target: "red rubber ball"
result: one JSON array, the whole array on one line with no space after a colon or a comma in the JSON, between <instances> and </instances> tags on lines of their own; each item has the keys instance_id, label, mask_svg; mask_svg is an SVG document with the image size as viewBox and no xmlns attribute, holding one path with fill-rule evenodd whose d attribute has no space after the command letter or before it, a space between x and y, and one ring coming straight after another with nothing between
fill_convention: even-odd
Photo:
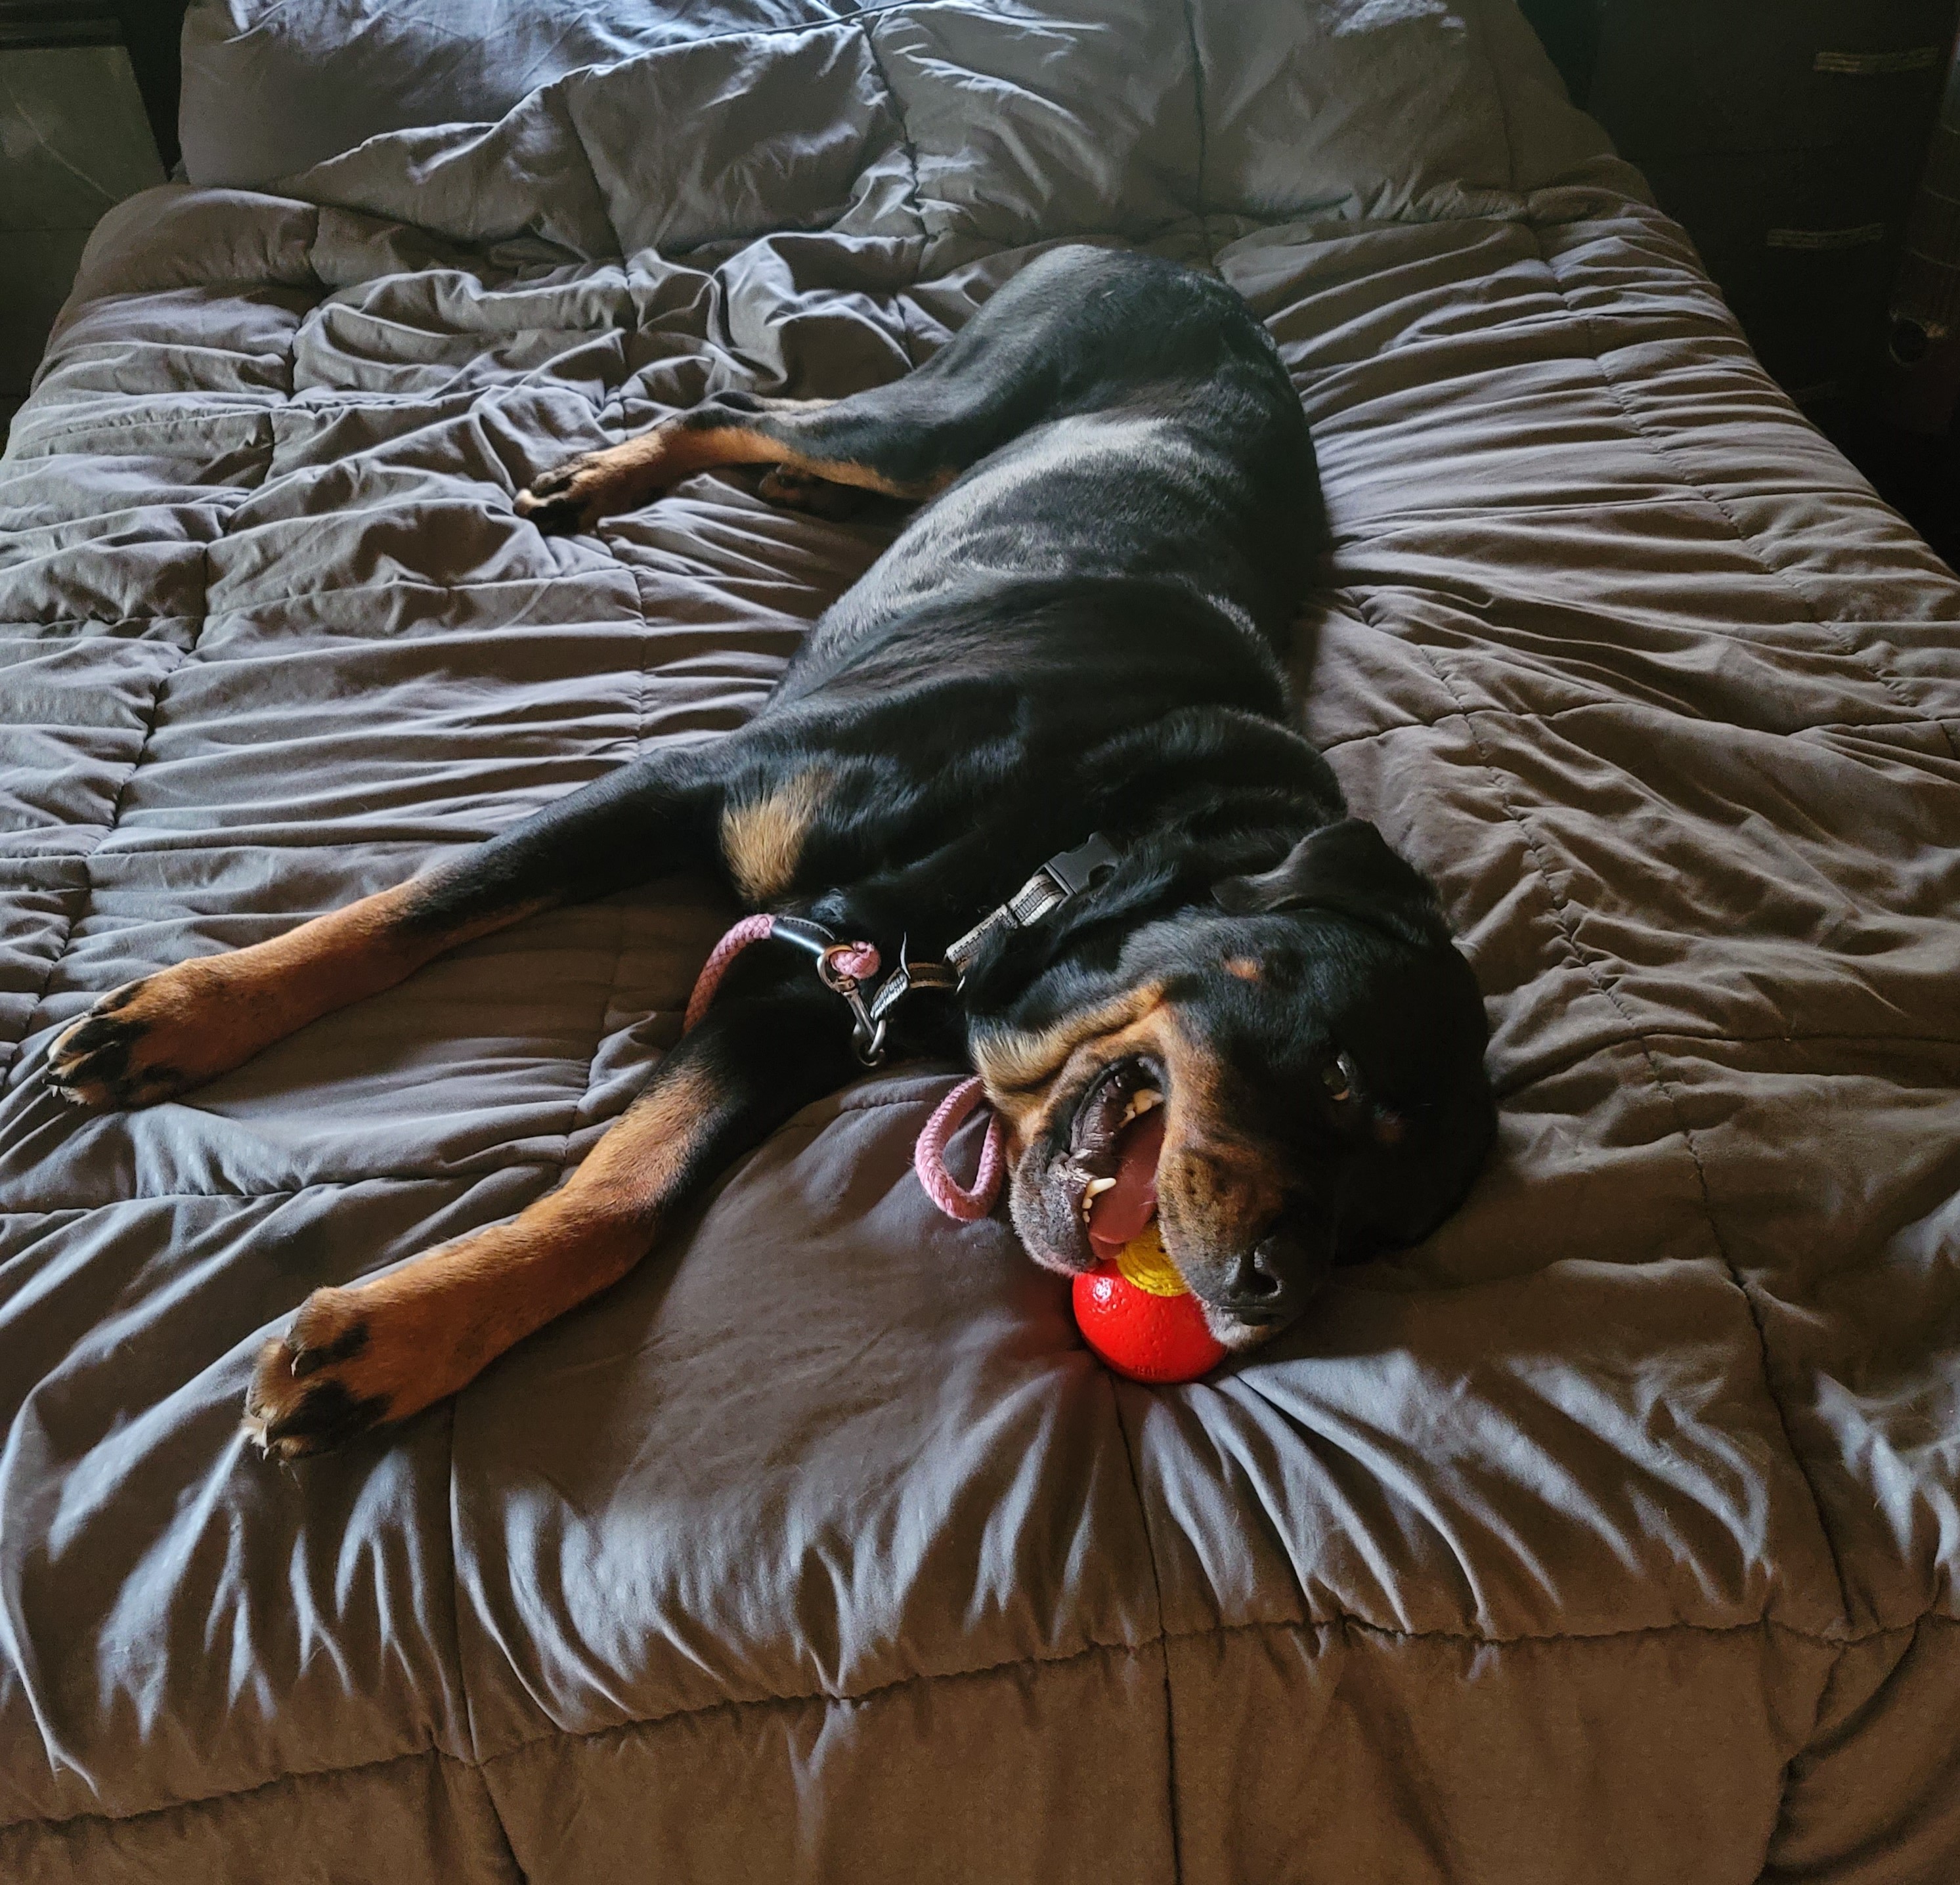
<instances>
[{"instance_id":1,"label":"red rubber ball","mask_svg":"<svg viewBox=\"0 0 1960 1885\"><path fill-rule=\"evenodd\" d=\"M1113 1371L1133 1380L1155 1385L1193 1381L1214 1368L1227 1353L1208 1328L1197 1299L1188 1294L1160 1295L1143 1289L1126 1279L1113 1257L1074 1279L1072 1289L1074 1318L1088 1346Z\"/></svg>"}]
</instances>

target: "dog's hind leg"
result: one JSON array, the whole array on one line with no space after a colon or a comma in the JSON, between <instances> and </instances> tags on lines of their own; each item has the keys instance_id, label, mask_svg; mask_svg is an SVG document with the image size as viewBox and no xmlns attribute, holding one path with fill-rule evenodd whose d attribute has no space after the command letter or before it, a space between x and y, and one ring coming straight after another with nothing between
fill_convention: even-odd
<instances>
[{"instance_id":1,"label":"dog's hind leg","mask_svg":"<svg viewBox=\"0 0 1960 1885\"><path fill-rule=\"evenodd\" d=\"M141 1107L170 1098L228 1070L320 1016L395 985L437 955L549 907L586 899L686 865L716 863L720 757L712 749L648 759L611 774L408 882L309 920L272 941L177 964L106 996L56 1041L47 1061L47 1079L67 1098L91 1108Z\"/></svg>"},{"instance_id":2,"label":"dog's hind leg","mask_svg":"<svg viewBox=\"0 0 1960 1885\"><path fill-rule=\"evenodd\" d=\"M698 1187L801 1105L842 1084L854 1071L846 1012L798 963L804 985L792 992L721 1000L661 1063L648 1087L562 1186L508 1222L425 1254L356 1286L317 1290L301 1307L287 1333L262 1349L245 1403L244 1426L268 1453L285 1459L327 1450L375 1426L398 1420L456 1391L514 1343L621 1278L641 1259Z\"/></svg>"},{"instance_id":3,"label":"dog's hind leg","mask_svg":"<svg viewBox=\"0 0 1960 1885\"><path fill-rule=\"evenodd\" d=\"M841 510L817 487L835 487L915 501L929 497L956 475L956 467L915 467L847 410L855 403L768 402L729 392L620 445L584 454L542 475L516 498L516 509L547 535L590 530L600 517L638 507L686 478L707 470L748 466L768 466L764 492L803 509Z\"/></svg>"},{"instance_id":4,"label":"dog's hind leg","mask_svg":"<svg viewBox=\"0 0 1960 1885\"><path fill-rule=\"evenodd\" d=\"M1230 352L1271 351L1242 304L1222 285L1166 263L1117 251L1074 247L1050 252L1004 285L943 349L905 378L832 402L769 400L730 391L620 445L584 454L545 473L516 499L517 510L546 532L589 530L600 517L644 505L683 478L719 466L777 466L776 485L790 501L815 508L814 481L916 501L932 496L988 453L1042 420L1121 402L1147 391L1160 399L1200 385Z\"/></svg>"}]
</instances>

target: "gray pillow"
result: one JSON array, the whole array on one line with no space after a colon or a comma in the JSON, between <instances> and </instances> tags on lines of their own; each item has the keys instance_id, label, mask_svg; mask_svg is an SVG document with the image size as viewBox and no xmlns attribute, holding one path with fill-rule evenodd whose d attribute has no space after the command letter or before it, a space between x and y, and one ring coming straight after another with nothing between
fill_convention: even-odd
<instances>
[{"instance_id":1,"label":"gray pillow","mask_svg":"<svg viewBox=\"0 0 1960 1885\"><path fill-rule=\"evenodd\" d=\"M438 124L495 120L533 89L578 68L606 65L675 41L807 24L869 11L849 0L191 0L183 26L180 135L187 180L198 185L256 186L304 169L382 132Z\"/></svg>"}]
</instances>

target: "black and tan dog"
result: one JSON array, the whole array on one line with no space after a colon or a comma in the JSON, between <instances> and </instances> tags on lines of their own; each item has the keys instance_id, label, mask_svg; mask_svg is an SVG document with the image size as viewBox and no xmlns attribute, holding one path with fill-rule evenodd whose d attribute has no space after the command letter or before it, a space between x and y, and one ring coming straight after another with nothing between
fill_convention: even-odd
<instances>
[{"instance_id":1,"label":"black and tan dog","mask_svg":"<svg viewBox=\"0 0 1960 1885\"><path fill-rule=\"evenodd\" d=\"M886 960L937 961L1049 857L1102 834L1093 881L994 921L969 948L957 987L915 989L887 1016L892 1053L970 1057L1006 1127L1012 1220L1033 1258L1063 1273L1087 1267L1087 1200L1109 1186L1140 1114L1162 1099L1155 1203L1165 1246L1227 1345L1243 1348L1293 1318L1331 1264L1418 1239L1462 1197L1493 1133L1481 1003L1425 880L1345 810L1327 764L1295 730L1280 656L1322 533L1313 455L1300 406L1265 331L1221 284L1158 261L1076 247L1028 266L930 363L899 383L829 405L723 396L626 444L588 455L541 478L518 507L544 530L581 529L708 467L765 464L767 495L824 510L853 488L924 503L884 556L820 621L757 718L718 743L647 757L425 876L249 949L182 963L105 998L56 1045L50 1077L82 1105L138 1107L194 1088L326 1012L396 984L439 953L542 910L691 866L720 871L747 904L877 944ZM624 1275L702 1182L790 1114L855 1073L852 1012L803 950L774 940L741 955L712 1007L565 1185L516 1217L355 1286L318 1290L259 1359L247 1423L281 1457L317 1451L452 1394L511 1344Z\"/></svg>"}]
</instances>

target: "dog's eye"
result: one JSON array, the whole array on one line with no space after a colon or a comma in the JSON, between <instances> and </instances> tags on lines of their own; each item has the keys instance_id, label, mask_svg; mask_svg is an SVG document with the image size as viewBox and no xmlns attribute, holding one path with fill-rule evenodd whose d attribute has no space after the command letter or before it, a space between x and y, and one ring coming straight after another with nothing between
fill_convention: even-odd
<instances>
[{"instance_id":1,"label":"dog's eye","mask_svg":"<svg viewBox=\"0 0 1960 1885\"><path fill-rule=\"evenodd\" d=\"M1360 1084L1355 1066L1349 1055L1343 1051L1323 1063L1320 1075L1328 1098L1337 1103L1344 1103L1357 1098Z\"/></svg>"}]
</instances>

